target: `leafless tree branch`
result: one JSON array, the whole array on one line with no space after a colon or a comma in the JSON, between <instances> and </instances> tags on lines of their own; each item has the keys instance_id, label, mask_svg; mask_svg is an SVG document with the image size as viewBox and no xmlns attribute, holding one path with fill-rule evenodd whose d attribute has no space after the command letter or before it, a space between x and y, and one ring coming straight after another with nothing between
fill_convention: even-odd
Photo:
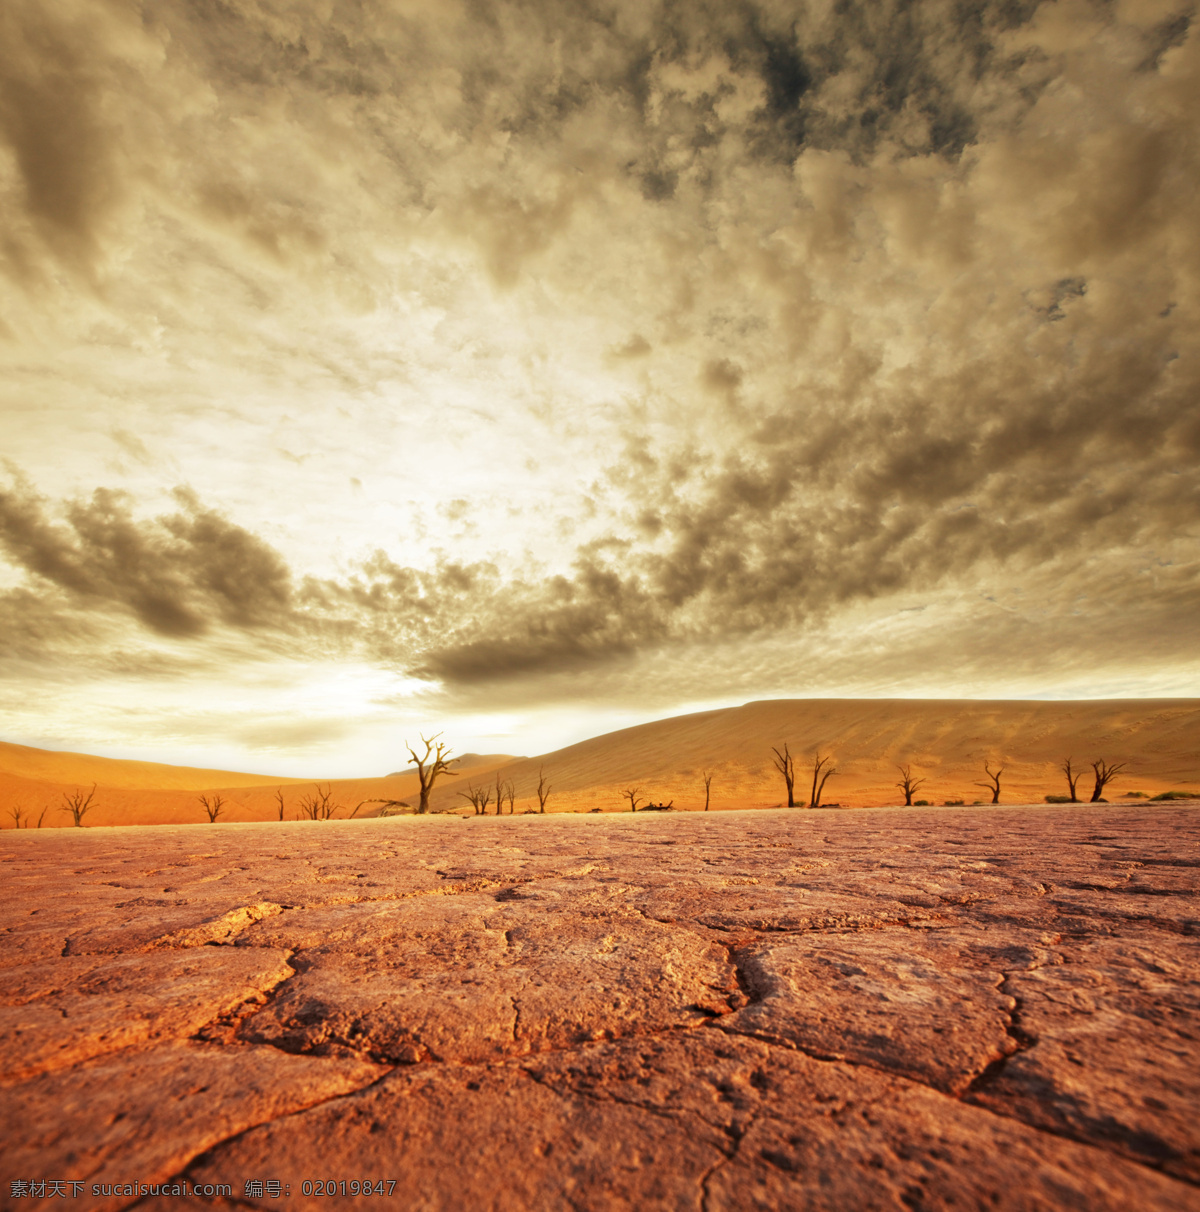
<instances>
[{"instance_id":1,"label":"leafless tree branch","mask_svg":"<svg viewBox=\"0 0 1200 1212\"><path fill-rule=\"evenodd\" d=\"M430 794L436 779L450 768L458 759L452 758L448 746L437 739L442 735L439 733L427 738L420 733L420 739L424 746L424 753L418 754L412 746L405 742L405 746L417 768L420 787L420 796L418 813L423 814L428 812Z\"/></svg>"},{"instance_id":2,"label":"leafless tree branch","mask_svg":"<svg viewBox=\"0 0 1200 1212\"><path fill-rule=\"evenodd\" d=\"M1119 772L1125 768L1126 763L1119 763L1109 766L1102 758L1091 763L1095 776L1095 783L1090 802L1094 803L1099 801L1107 784L1112 781Z\"/></svg>"},{"instance_id":3,"label":"leafless tree branch","mask_svg":"<svg viewBox=\"0 0 1200 1212\"><path fill-rule=\"evenodd\" d=\"M836 768L828 764L832 762L832 755L821 755L818 751L814 756L812 766L813 776L809 807L814 808L819 807L824 786L828 779L837 772Z\"/></svg>"},{"instance_id":4,"label":"leafless tree branch","mask_svg":"<svg viewBox=\"0 0 1200 1212\"><path fill-rule=\"evenodd\" d=\"M912 806L913 795L926 780L925 778L913 778L910 765L899 765L898 769L902 775L902 780L895 785L905 792L905 806Z\"/></svg>"},{"instance_id":5,"label":"leafless tree branch","mask_svg":"<svg viewBox=\"0 0 1200 1212\"><path fill-rule=\"evenodd\" d=\"M774 755L773 763L783 776L787 791L787 804L788 808L795 807L794 794L794 783L795 779L794 760L785 741L782 754L778 748L772 747Z\"/></svg>"},{"instance_id":6,"label":"leafless tree branch","mask_svg":"<svg viewBox=\"0 0 1200 1212\"><path fill-rule=\"evenodd\" d=\"M1005 769L1002 765L993 773L990 768L990 761L985 761L984 768L988 782L975 782L973 785L992 791L992 801L994 805L999 803L1001 787L1000 778Z\"/></svg>"},{"instance_id":7,"label":"leafless tree branch","mask_svg":"<svg viewBox=\"0 0 1200 1212\"><path fill-rule=\"evenodd\" d=\"M92 802L97 786L95 782L92 789L85 798L80 788L69 794L63 793L64 804L60 807L61 811L69 812L72 816L75 827L82 827L82 821L84 817L94 806Z\"/></svg>"},{"instance_id":8,"label":"leafless tree branch","mask_svg":"<svg viewBox=\"0 0 1200 1212\"><path fill-rule=\"evenodd\" d=\"M198 797L208 817L209 823L215 823L224 810L224 801L222 795L216 791L211 797L203 794Z\"/></svg>"}]
</instances>

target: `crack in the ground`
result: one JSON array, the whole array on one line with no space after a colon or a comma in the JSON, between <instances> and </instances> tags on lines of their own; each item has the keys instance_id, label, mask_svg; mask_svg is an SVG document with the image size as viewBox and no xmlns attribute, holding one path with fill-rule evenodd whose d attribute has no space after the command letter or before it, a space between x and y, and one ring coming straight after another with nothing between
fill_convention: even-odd
<instances>
[{"instance_id":1,"label":"crack in the ground","mask_svg":"<svg viewBox=\"0 0 1200 1212\"><path fill-rule=\"evenodd\" d=\"M1028 1129L1052 1137L1088 1147L1107 1157L1116 1157L1149 1171L1163 1178L1180 1183L1186 1187L1200 1189L1200 1180L1169 1171L1147 1159L1116 1148L1106 1146L1103 1142L1065 1129L1032 1122L1015 1113L995 1106L976 1102L964 1096L964 1101L973 1108L998 1118L1019 1124Z\"/></svg>"},{"instance_id":2,"label":"crack in the ground","mask_svg":"<svg viewBox=\"0 0 1200 1212\"><path fill-rule=\"evenodd\" d=\"M1021 1023L1022 999L1014 992L1009 991L1006 987L1016 973L1006 973L997 987L998 991L1011 998L1014 1004L1005 1017L1005 1033L1012 1042L1012 1048L990 1062L969 1084L959 1097L966 1102L978 1091L994 1083L1003 1072L1012 1056L1028 1050L1036 1045L1038 1038L1024 1029Z\"/></svg>"},{"instance_id":3,"label":"crack in the ground","mask_svg":"<svg viewBox=\"0 0 1200 1212\"><path fill-rule=\"evenodd\" d=\"M1011 1058L1037 1045L1037 1039L1022 1028L1023 1001L1008 991L1008 982L1020 973L1006 973L997 988L1014 999L1004 1027L1015 1049L991 1062L969 1084L959 1099L978 1110L1018 1124L1023 1128L1094 1149L1102 1156L1118 1156L1159 1175L1191 1187L1200 1186L1200 1182L1166 1170L1152 1161L1128 1154L1082 1134L1029 1122L1014 1112L976 1102L973 1096L998 1081ZM316 910L334 905L387 903L427 896L466 894L571 877L558 871L501 879L438 873L444 882L441 886L388 893L347 896L305 904L280 906L280 911ZM763 925L761 933L796 935L855 934L892 927L926 930L946 921L978 922L995 901L972 897L957 915L853 922L828 919L787 926ZM735 1027L717 1017L705 1023L686 1023L615 1037L619 1040L651 1039L675 1031L718 1025L731 1034L758 1040L770 1047L785 1047L822 1064L837 1064L877 1072L892 1081L921 1086L946 1099L957 1097L908 1075L836 1055L827 1055L793 1043ZM745 938L747 923L723 924L655 915L638 906L630 906L646 920L711 936L716 933L744 936L712 941L723 947L745 1004L761 1000L762 994L754 988L743 967L745 951L761 938ZM246 1019L269 1006L292 978L285 975L265 992L263 1003L247 1002L201 1028L191 1038L196 1041L226 1046ZM324 1105L361 1094L394 1075L399 1066L389 1059L390 1070L353 1091L324 1098L245 1128L200 1152L182 1167L181 1174L189 1172L202 1158L259 1127L299 1115ZM736 1139L731 1139L731 1151L707 1170L700 1180L702 1206L709 1208L712 1179L737 1156L747 1131L769 1110L756 1111ZM1114 885L1081 882L1063 885L1062 890L1114 891L1144 895L1193 895L1188 892L1131 887L1127 875L1125 883ZM681 1113L616 1096L602 1088L590 1093L569 1088L573 1093L601 1101L620 1102L678 1122ZM1184 934L1196 933L1196 922L1168 923L1156 918L1122 914L1117 921L1132 922ZM580 1054L582 1045L575 1043L541 1050L538 1055ZM1147 862L1173 867L1196 867L1200 861L1164 858ZM485 1070L504 1065L521 1065L516 1056L481 1062ZM423 1057L423 1063L454 1068L481 1063L447 1061ZM519 1038L520 1006L510 997L514 1013L513 1040ZM207 945L232 945L240 930L221 939L206 938ZM1060 903L1054 906L1058 915L1073 910L1082 915L1084 908ZM255 1208L263 1206L234 1198L237 1205ZM289 955L288 962L294 976L299 971ZM71 938L66 938L61 954L66 956ZM511 931L505 931L507 945L512 946ZM1046 923L1030 921L1027 925L1041 927ZM192 930L201 930L219 917ZM249 939L243 939L241 945L254 945ZM539 1080L534 1074L522 1069L533 1080Z\"/></svg>"},{"instance_id":4,"label":"crack in the ground","mask_svg":"<svg viewBox=\"0 0 1200 1212\"><path fill-rule=\"evenodd\" d=\"M576 1085L564 1083L565 1090L572 1095L598 1103L610 1103L635 1109L676 1124L682 1115L698 1120L706 1126L724 1134L725 1130L710 1123L695 1112L686 1109L676 1110L661 1105L623 1096L610 1089L592 1090ZM561 1099L565 1099L564 1089L545 1079L528 1068L528 1062L519 1062L512 1065L535 1084ZM669 1028L662 1031L647 1033L643 1038L653 1038L681 1028ZM693 1030L697 1028L684 1026L682 1030ZM580 1051L576 1048L560 1051Z\"/></svg>"},{"instance_id":5,"label":"crack in the ground","mask_svg":"<svg viewBox=\"0 0 1200 1212\"><path fill-rule=\"evenodd\" d=\"M234 1042L243 1023L265 1009L276 999L280 990L298 974L295 954L288 949L284 960L290 971L268 987L260 989L233 1009L217 1016L199 1028L188 1038L196 1042L230 1044Z\"/></svg>"},{"instance_id":6,"label":"crack in the ground","mask_svg":"<svg viewBox=\"0 0 1200 1212\"><path fill-rule=\"evenodd\" d=\"M700 1193L700 1205L703 1212L708 1212L715 1207L712 1203L710 1185L715 1175L721 1170L737 1160L741 1150L742 1143L760 1118L760 1111L753 1111L745 1125L732 1125L724 1131L731 1143L729 1149L702 1175L698 1185Z\"/></svg>"},{"instance_id":7,"label":"crack in the ground","mask_svg":"<svg viewBox=\"0 0 1200 1212\"><path fill-rule=\"evenodd\" d=\"M938 1096L964 1102L983 1112L1020 1124L1027 1129L1090 1147L1107 1156L1119 1156L1164 1177L1195 1188L1200 1183L1167 1170L1150 1161L1104 1145L1085 1135L1030 1122L1014 1113L976 1102L973 1096L996 1080L1011 1057L1036 1045L1037 1041L1021 1024L1022 1000L1004 988L1018 972L1006 972L998 988L1014 999L1014 1005L1006 1017L1005 1030L1017 1047L990 1063L958 1097L917 1078L864 1061L822 1051L725 1022L717 1017L705 1023L675 1024L656 1030L635 1032L614 1038L621 1041L649 1039L715 1025L728 1032L758 1041L770 1047L782 1047L805 1056L820 1064L834 1064L875 1072L888 1079L925 1088ZM745 972L745 957L740 953L761 940L753 937L736 942L715 941L725 949L738 986L748 1005L761 1000L763 996ZM418 1063L444 1068L508 1065L516 1066L531 1079L561 1097L561 1091L538 1076L516 1057L500 1057L492 1062L459 1062L427 1054ZM678 1119L669 1109L615 1094L611 1090L591 1091L571 1086L572 1093L600 1102L618 1102L667 1119ZM392 1066L387 1073L358 1090L315 1103L277 1118L285 1119L317 1106L363 1092L389 1077L402 1066L386 1059ZM715 1163L701 1180L703 1207L708 1207L708 1188L712 1177L737 1154L736 1148ZM537 1050L538 1057L580 1053L581 1045L577 1043ZM513 1042L519 1038L520 1008L515 999L509 997L514 1013ZM287 977L270 990L273 997L286 983ZM736 1142L749 1130L749 1123ZM254 1006L251 1013L264 1007Z\"/></svg>"},{"instance_id":8,"label":"crack in the ground","mask_svg":"<svg viewBox=\"0 0 1200 1212\"><path fill-rule=\"evenodd\" d=\"M1018 1114L975 1101L970 1095L976 1083L960 1096L956 1096L912 1076L881 1068L868 1062L834 1055L824 1055L792 1041L767 1036L738 1027L714 1023L730 1033L752 1038L771 1047L780 1047L793 1051L821 1064L841 1064L856 1069L866 1069L898 1082L920 1087L942 1098L965 1103L977 1110L1020 1125L1026 1129L1094 1149L1104 1156L1117 1157L1146 1169L1164 1178L1181 1183L1187 1187L1200 1189L1200 1180L1172 1172L1149 1160L1115 1148L1081 1134L1029 1121ZM1000 1064L1008 1060L1007 1056L1000 1059Z\"/></svg>"},{"instance_id":9,"label":"crack in the ground","mask_svg":"<svg viewBox=\"0 0 1200 1212\"><path fill-rule=\"evenodd\" d=\"M723 944L726 948L728 961L733 969L736 983L744 1001L738 1009L761 1002L764 994L749 978L745 970L745 952L747 948L761 942L759 938L753 937L736 943Z\"/></svg>"},{"instance_id":10,"label":"crack in the ground","mask_svg":"<svg viewBox=\"0 0 1200 1212\"><path fill-rule=\"evenodd\" d=\"M306 1105L247 1126L206 1147L191 1158L171 1176L162 1180L163 1185L187 1181L191 1186L193 1182L190 1171L217 1151L234 1143L250 1133L266 1126L285 1121L331 1103L360 1096L390 1078L396 1072L394 1068L352 1091L317 1099ZM129 1203L121 1205L122 1209L134 1208L143 1200L140 1196ZM234 1198L234 1202L247 1207L257 1208L262 1206Z\"/></svg>"}]
</instances>

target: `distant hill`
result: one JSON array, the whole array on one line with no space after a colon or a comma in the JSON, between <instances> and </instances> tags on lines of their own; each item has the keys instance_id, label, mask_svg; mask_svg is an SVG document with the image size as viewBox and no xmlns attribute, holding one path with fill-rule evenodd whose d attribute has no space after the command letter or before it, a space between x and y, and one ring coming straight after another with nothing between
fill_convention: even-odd
<instances>
[{"instance_id":1,"label":"distant hill","mask_svg":"<svg viewBox=\"0 0 1200 1212\"><path fill-rule=\"evenodd\" d=\"M541 771L550 787L549 811L627 811L623 789L640 787L640 797L690 811L704 807L703 773L710 771L712 808L774 807L784 800L784 783L772 763L772 747L787 744L796 762L796 801L807 802L808 766L815 751L830 755L837 770L825 787L824 802L856 806L902 803L897 767L904 764L925 781L916 796L938 804L949 799L990 802L982 764L1001 768L1002 803L1036 802L1067 789L1058 765L1067 756L1087 772L1079 785L1080 799L1091 795L1090 761L1101 758L1126 765L1105 798L1200 787L1200 699L1062 701L828 700L771 700L655 721L593 738L538 757L467 754L436 786L430 804L434 811L471 811L462 794L472 786L512 781L518 813L536 808L535 790ZM301 799L314 791L314 781L92 757L0 743L0 826L9 827L14 806L54 827L71 823L61 808L64 793L98 784L89 825L207 822L198 795L220 790L226 802L221 821L276 820L280 794L287 820L301 815ZM380 777L323 781L342 818L356 809L360 818L379 813L381 800L417 802L419 791L415 768Z\"/></svg>"},{"instance_id":2,"label":"distant hill","mask_svg":"<svg viewBox=\"0 0 1200 1212\"><path fill-rule=\"evenodd\" d=\"M46 750L0 742L0 774L57 784L76 783L89 785L94 782L105 787L128 789L156 788L160 789L199 790L233 786L275 785L297 781L293 778L237 773L223 770L178 766L131 760L106 758L83 754Z\"/></svg>"},{"instance_id":3,"label":"distant hill","mask_svg":"<svg viewBox=\"0 0 1200 1212\"><path fill-rule=\"evenodd\" d=\"M540 769L553 789L548 808L562 810L621 809L623 788L641 787L643 798L691 809L704 807L703 771L713 772L711 796L714 807L770 806L784 801L784 783L772 763L771 747L787 744L796 764L796 800L807 802L807 766L816 750L832 755L837 772L826 785L824 801L876 806L904 801L895 785L901 763L926 780L915 798L991 801L991 792L974 784L986 781L982 763L1003 767L1001 801L1033 802L1067 789L1058 764L1069 756L1088 773L1078 786L1083 799L1091 795L1091 760L1126 763L1126 768L1105 794L1110 800L1127 791L1155 792L1200 786L1200 699L1047 701L790 699L752 702L742 706L673 717L599 736L542 756L516 761L502 771L516 785L518 812L531 806ZM446 809L464 804L455 795L470 779L440 785L431 805Z\"/></svg>"},{"instance_id":4,"label":"distant hill","mask_svg":"<svg viewBox=\"0 0 1200 1212\"><path fill-rule=\"evenodd\" d=\"M13 827L12 809L18 809L35 824L41 815L45 828L69 825L72 818L62 810L64 796L81 789L86 793L96 784L93 806L84 819L87 826L208 822L198 796L220 791L225 802L220 821L270 820L278 817L277 791L284 796L286 819L296 819L302 815L301 799L314 791L315 780L176 766L39 749L0 742L0 828ZM418 802L419 784L414 770L376 778L320 780L320 787L329 790L341 818L356 810L360 818L378 813L381 800ZM478 778L516 760L510 755L463 755L463 770Z\"/></svg>"},{"instance_id":5,"label":"distant hill","mask_svg":"<svg viewBox=\"0 0 1200 1212\"><path fill-rule=\"evenodd\" d=\"M452 773L465 773L483 766L493 769L502 764L528 760L524 758L498 754L483 755L471 753L453 756ZM393 778L415 776L418 768L414 765L403 770L392 773L384 777Z\"/></svg>"}]
</instances>

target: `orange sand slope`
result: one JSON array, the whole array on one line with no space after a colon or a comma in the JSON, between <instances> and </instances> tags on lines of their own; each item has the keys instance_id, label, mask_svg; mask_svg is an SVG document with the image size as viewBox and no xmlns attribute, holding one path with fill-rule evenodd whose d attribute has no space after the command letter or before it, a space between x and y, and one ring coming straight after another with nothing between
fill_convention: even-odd
<instances>
[{"instance_id":1,"label":"orange sand slope","mask_svg":"<svg viewBox=\"0 0 1200 1212\"><path fill-rule=\"evenodd\" d=\"M302 818L301 799L314 793L314 781L110 759L35 749L0 742L0 828L14 828L13 809L22 811L22 825L36 827L40 816L44 827L71 826L73 817L63 809L65 797L81 790L86 797L96 783L93 805L83 820L89 826L138 824L209 823L199 797L219 792L224 801L220 822L277 819L277 791L284 796L286 819ZM379 799L417 802L418 782L415 772L403 771L383 777L320 782L338 808L334 816L344 819L359 804L358 816L376 815L380 810ZM511 755L471 755L463 755L462 770L477 778L513 761Z\"/></svg>"},{"instance_id":2,"label":"orange sand slope","mask_svg":"<svg viewBox=\"0 0 1200 1212\"><path fill-rule=\"evenodd\" d=\"M1067 789L1058 764L1068 756L1086 770L1093 759L1127 763L1105 798L1200 788L1200 699L1039 702L938 700L774 700L658 721L594 738L541 757L514 759L506 755L464 755L453 776L437 783L431 803L435 811L471 811L462 793L472 787L512 781L518 813L537 808L535 790L541 769L551 787L548 811L628 810L622 789L640 787L642 802L673 802L678 809L700 809L704 803L703 771L712 772L711 804L715 808L776 806L783 801L784 784L772 765L771 747L788 745L796 763L796 800L806 803L812 753L831 754L837 771L825 786L824 802L858 807L904 802L895 785L900 763L927 780L916 795L937 804L949 799L990 802L982 764L1003 767L1001 802L1036 802ZM87 825L207 822L198 795L219 789L226 800L220 821L271 820L277 816L276 789L283 793L287 819L301 816L300 800L314 791L311 781L111 760L0 744L0 825L12 827L11 808L19 804L34 821L45 808L45 826L70 825L71 817L60 810L64 793L98 784ZM380 777L323 782L343 818L358 805L359 817L378 814L381 800L417 802L418 784L412 771ZM1081 799L1091 797L1091 771L1078 785Z\"/></svg>"},{"instance_id":3,"label":"orange sand slope","mask_svg":"<svg viewBox=\"0 0 1200 1212\"><path fill-rule=\"evenodd\" d=\"M703 771L713 772L711 794L713 807L775 806L784 799L783 781L772 765L771 747L787 744L796 762L796 801L806 803L812 753L832 754L838 772L826 783L824 802L874 806L904 802L896 786L898 764L910 764L914 775L928 779L916 796L938 803L951 799L991 801L991 792L973 784L985 780L983 762L1003 766L1001 802L1040 802L1045 794L1066 792L1058 764L1069 756L1089 774L1077 787L1085 799L1092 793L1090 761L1126 762L1126 768L1105 793L1110 800L1130 791L1156 792L1200 787L1200 699L1077 701L844 700L773 700L663 720L598 737L545 756L516 762L503 773L517 787L517 812L532 806L540 766L554 790L548 808L564 810L629 808L620 794L625 787L640 787L643 799L689 809L704 807ZM451 807L468 778L434 794L433 807Z\"/></svg>"}]
</instances>

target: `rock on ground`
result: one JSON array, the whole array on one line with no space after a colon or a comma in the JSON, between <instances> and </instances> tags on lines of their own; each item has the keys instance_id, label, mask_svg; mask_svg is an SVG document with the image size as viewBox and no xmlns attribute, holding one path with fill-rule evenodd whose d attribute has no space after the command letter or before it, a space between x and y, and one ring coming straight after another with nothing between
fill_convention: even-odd
<instances>
[{"instance_id":1,"label":"rock on ground","mask_svg":"<svg viewBox=\"0 0 1200 1212\"><path fill-rule=\"evenodd\" d=\"M1200 1202L1200 818L1194 808L1053 807L413 819L6 832L0 840L0 1206L8 1208L786 1209L1197 1209Z\"/></svg>"}]
</instances>

